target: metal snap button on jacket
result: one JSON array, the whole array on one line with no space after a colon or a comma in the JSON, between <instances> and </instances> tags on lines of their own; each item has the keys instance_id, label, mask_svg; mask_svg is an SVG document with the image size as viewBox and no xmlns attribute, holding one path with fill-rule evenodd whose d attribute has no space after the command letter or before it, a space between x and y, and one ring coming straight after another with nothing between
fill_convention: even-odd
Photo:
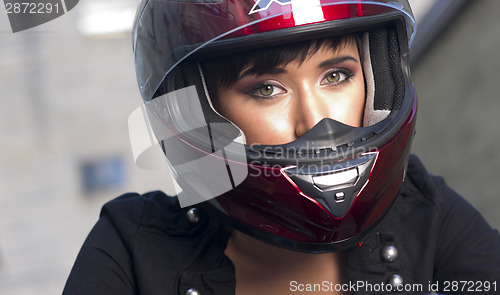
<instances>
[{"instance_id":1,"label":"metal snap button on jacket","mask_svg":"<svg viewBox=\"0 0 500 295\"><path fill-rule=\"evenodd\" d=\"M198 223L200 221L200 217L199 210L196 208L191 208L186 212L186 216L189 223L194 224Z\"/></svg>"},{"instance_id":2,"label":"metal snap button on jacket","mask_svg":"<svg viewBox=\"0 0 500 295\"><path fill-rule=\"evenodd\" d=\"M194 288L192 288L188 289L185 293L185 295L201 295L201 294L198 290Z\"/></svg>"},{"instance_id":3,"label":"metal snap button on jacket","mask_svg":"<svg viewBox=\"0 0 500 295\"><path fill-rule=\"evenodd\" d=\"M392 245L387 245L389 246L385 246L381 251L381 257L383 261L387 262L391 262L395 261L398 257L398 251L396 247Z\"/></svg>"},{"instance_id":4,"label":"metal snap button on jacket","mask_svg":"<svg viewBox=\"0 0 500 295\"><path fill-rule=\"evenodd\" d=\"M403 284L403 279L400 275L396 274L395 274L389 278L388 283L392 286L394 291L397 291L399 286L402 286Z\"/></svg>"}]
</instances>

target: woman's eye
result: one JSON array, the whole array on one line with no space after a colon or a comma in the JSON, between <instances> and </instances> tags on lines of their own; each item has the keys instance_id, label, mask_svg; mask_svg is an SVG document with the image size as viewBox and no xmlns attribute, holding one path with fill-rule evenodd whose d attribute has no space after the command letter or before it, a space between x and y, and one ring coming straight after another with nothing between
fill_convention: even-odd
<instances>
[{"instance_id":1,"label":"woman's eye","mask_svg":"<svg viewBox=\"0 0 500 295\"><path fill-rule=\"evenodd\" d=\"M352 77L352 74L337 70L329 73L325 76L324 80L323 80L325 84L339 84L347 80Z\"/></svg>"},{"instance_id":2,"label":"woman's eye","mask_svg":"<svg viewBox=\"0 0 500 295\"><path fill-rule=\"evenodd\" d=\"M264 85L259 89L259 93L263 96L271 96L273 94L274 90L274 86L270 85Z\"/></svg>"},{"instance_id":3,"label":"woman's eye","mask_svg":"<svg viewBox=\"0 0 500 295\"><path fill-rule=\"evenodd\" d=\"M253 88L248 92L249 95L260 98L268 98L281 94L286 93L286 91L280 87L270 84L260 84Z\"/></svg>"}]
</instances>

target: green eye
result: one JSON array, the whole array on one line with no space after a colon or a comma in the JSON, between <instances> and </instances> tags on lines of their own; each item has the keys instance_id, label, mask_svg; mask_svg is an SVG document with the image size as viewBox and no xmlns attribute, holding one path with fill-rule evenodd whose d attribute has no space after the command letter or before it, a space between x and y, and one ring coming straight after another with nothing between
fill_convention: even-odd
<instances>
[{"instance_id":1,"label":"green eye","mask_svg":"<svg viewBox=\"0 0 500 295\"><path fill-rule=\"evenodd\" d=\"M333 72L328 75L327 76L326 78L329 83L337 83L341 80L341 76L339 72Z\"/></svg>"},{"instance_id":2,"label":"green eye","mask_svg":"<svg viewBox=\"0 0 500 295\"><path fill-rule=\"evenodd\" d=\"M274 91L274 87L271 85L262 85L264 86L260 87L259 91L262 96L268 96L272 95Z\"/></svg>"},{"instance_id":3,"label":"green eye","mask_svg":"<svg viewBox=\"0 0 500 295\"><path fill-rule=\"evenodd\" d=\"M322 83L331 85L336 86L348 81L348 80L354 76L354 75L350 70L346 69L336 69L338 70L334 70L329 73L323 78Z\"/></svg>"},{"instance_id":4,"label":"green eye","mask_svg":"<svg viewBox=\"0 0 500 295\"><path fill-rule=\"evenodd\" d=\"M255 98L267 99L271 99L275 97L286 93L287 91L282 87L268 82L264 82L258 84L253 88L247 91L245 91L245 93Z\"/></svg>"}]
</instances>

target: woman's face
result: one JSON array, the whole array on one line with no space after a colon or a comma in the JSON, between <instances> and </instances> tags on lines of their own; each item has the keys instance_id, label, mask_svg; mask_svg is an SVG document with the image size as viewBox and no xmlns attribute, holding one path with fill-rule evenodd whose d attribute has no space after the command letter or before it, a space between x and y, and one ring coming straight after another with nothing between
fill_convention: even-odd
<instances>
[{"instance_id":1,"label":"woman's face","mask_svg":"<svg viewBox=\"0 0 500 295\"><path fill-rule=\"evenodd\" d=\"M253 74L251 67L244 69L240 74L236 83L228 88L220 86L217 89L217 108L220 113L235 124L244 132L248 144L284 144L295 140L300 137L324 118L330 118L351 126L361 126L365 101L365 89L364 78L357 47L356 42L352 41L340 46L335 51L326 46L322 46L318 52L308 57L303 63L293 62L260 75Z\"/></svg>"}]
</instances>

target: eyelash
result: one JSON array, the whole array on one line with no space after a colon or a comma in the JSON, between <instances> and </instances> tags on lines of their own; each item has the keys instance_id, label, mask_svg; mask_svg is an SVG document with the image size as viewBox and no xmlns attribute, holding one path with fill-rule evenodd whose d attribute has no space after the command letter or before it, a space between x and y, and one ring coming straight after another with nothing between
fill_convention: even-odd
<instances>
[{"instance_id":1,"label":"eyelash","mask_svg":"<svg viewBox=\"0 0 500 295\"><path fill-rule=\"evenodd\" d=\"M338 68L328 72L321 81L321 85L333 84L333 86L339 86L348 82L355 75L351 70L344 68ZM255 98L260 99L270 99L280 94L266 96L264 95L258 95L256 94L258 91L263 89L263 87L270 86L274 88L278 88L286 92L286 90L281 86L274 83L266 82L261 83L257 84L249 90L245 91L246 94ZM333 83L334 82L329 82L323 83L323 81L327 80L328 76L333 75L331 74L337 73L344 76L341 81Z\"/></svg>"}]
</instances>

